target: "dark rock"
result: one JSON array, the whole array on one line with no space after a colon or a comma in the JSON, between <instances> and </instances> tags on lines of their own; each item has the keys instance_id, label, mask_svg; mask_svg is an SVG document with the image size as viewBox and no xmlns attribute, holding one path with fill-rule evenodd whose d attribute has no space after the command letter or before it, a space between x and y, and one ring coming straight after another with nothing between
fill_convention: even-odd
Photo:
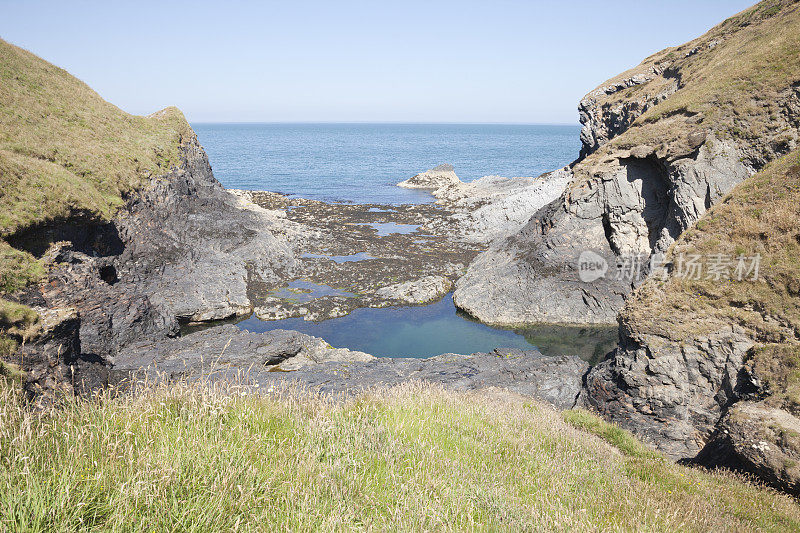
<instances>
[{"instance_id":1,"label":"dark rock","mask_svg":"<svg viewBox=\"0 0 800 533\"><path fill-rule=\"evenodd\" d=\"M698 337L679 343L653 334L637 335L623 328L623 337L619 347L605 360L593 368L587 375L581 402L608 420L634 432L674 459L694 457L707 441L722 413L741 397L742 391L748 391L748 377L741 372L746 354L753 344L743 331L733 328Z\"/></svg>"},{"instance_id":2,"label":"dark rock","mask_svg":"<svg viewBox=\"0 0 800 533\"><path fill-rule=\"evenodd\" d=\"M113 362L117 379L161 376L170 379L186 379L241 380L263 388L285 381L297 382L326 394L352 394L375 387L388 387L410 381L421 381L441 384L455 390L474 390L488 388L498 388L541 399L563 409L572 408L580 391L582 379L590 365L576 357L547 357L537 351L497 350L493 353L468 355L446 354L426 359L400 358L377 358L358 352L332 348L320 339L292 331L278 330L260 334L240 331L233 326L221 326L168 341L135 343L128 346Z\"/></svg>"},{"instance_id":3,"label":"dark rock","mask_svg":"<svg viewBox=\"0 0 800 533\"><path fill-rule=\"evenodd\" d=\"M786 411L762 403L739 402L730 409L720 421L710 440L691 462L708 467L721 467L749 473L777 489L787 492L795 496L800 496L800 419Z\"/></svg>"}]
</instances>

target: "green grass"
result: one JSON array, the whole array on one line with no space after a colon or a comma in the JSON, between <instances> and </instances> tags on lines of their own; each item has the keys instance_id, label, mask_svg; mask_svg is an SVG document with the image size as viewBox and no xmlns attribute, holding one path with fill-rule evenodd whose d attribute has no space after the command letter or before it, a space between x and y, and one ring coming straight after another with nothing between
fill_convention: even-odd
<instances>
[{"instance_id":1,"label":"green grass","mask_svg":"<svg viewBox=\"0 0 800 533\"><path fill-rule=\"evenodd\" d=\"M665 461L626 435L621 438L581 412L566 415L575 425L604 434L627 453L617 453L612 445L563 421L560 415L548 407L508 396L448 393L436 388L410 385L335 403L289 388L280 388L267 396L245 394L253 389L234 386L152 386L135 397L104 398L102 402L70 402L50 413L28 411L19 401L20 389L7 383L0 390L0 529L15 531L87 530L134 531L417 530L502 530L791 531L800 527L800 506L786 496L748 484L736 476L687 468Z\"/></svg>"},{"instance_id":2,"label":"green grass","mask_svg":"<svg viewBox=\"0 0 800 533\"><path fill-rule=\"evenodd\" d=\"M147 178L164 174L172 167L180 166L179 146L192 132L179 110L171 107L150 117L132 116L108 103L86 85L63 70L26 51L0 40L0 170L5 180L0 198L0 237L29 226L78 213L107 220L122 204L124 195L142 186Z\"/></svg>"},{"instance_id":3,"label":"green grass","mask_svg":"<svg viewBox=\"0 0 800 533\"><path fill-rule=\"evenodd\" d=\"M168 108L149 117L139 117L128 114L105 101L86 85L63 70L22 49L0 39L0 222L0 315L17 308L1 298L44 276L44 268L36 258L26 252L13 249L3 239L20 230L75 216L96 220L108 220L114 216L127 195L143 186L149 178L166 174L170 169L181 165L179 147L194 134L178 109ZM0 319L0 338L9 334L3 326Z\"/></svg>"}]
</instances>

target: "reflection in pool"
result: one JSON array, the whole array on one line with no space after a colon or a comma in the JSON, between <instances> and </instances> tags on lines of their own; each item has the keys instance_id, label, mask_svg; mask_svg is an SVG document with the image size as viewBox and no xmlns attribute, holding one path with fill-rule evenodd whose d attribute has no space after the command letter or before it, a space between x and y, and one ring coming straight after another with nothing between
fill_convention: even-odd
<instances>
[{"instance_id":1,"label":"reflection in pool","mask_svg":"<svg viewBox=\"0 0 800 533\"><path fill-rule=\"evenodd\" d=\"M381 357L428 357L444 353L462 353L489 352L496 348L513 348L530 349L533 345L546 355L578 355L589 362L595 362L613 348L617 338L616 328L600 327L534 326L518 330L492 328L468 318L456 310L452 300L453 295L449 294L438 302L420 307L382 308L360 308L345 316L316 323L297 318L272 321L261 321L254 315L238 323L241 329L258 332L280 329L295 330L324 339L334 347L362 351Z\"/></svg>"}]
</instances>

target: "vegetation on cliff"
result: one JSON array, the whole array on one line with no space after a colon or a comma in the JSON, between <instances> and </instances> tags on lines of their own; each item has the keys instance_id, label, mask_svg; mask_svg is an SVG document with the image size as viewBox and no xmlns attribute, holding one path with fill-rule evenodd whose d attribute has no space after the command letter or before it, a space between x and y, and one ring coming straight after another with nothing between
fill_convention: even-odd
<instances>
[{"instance_id":1,"label":"vegetation on cliff","mask_svg":"<svg viewBox=\"0 0 800 533\"><path fill-rule=\"evenodd\" d=\"M149 178L167 173L171 167L180 165L179 147L182 139L191 134L189 125L177 108L169 108L148 117L131 116L105 101L85 84L68 73L28 52L0 39L0 193L0 330L21 325L5 322L6 315L13 312L9 303L1 298L41 277L45 270L29 252L10 247L8 239L18 231L72 218L90 221L109 220L125 200L126 196L146 183Z\"/></svg>"},{"instance_id":2,"label":"vegetation on cliff","mask_svg":"<svg viewBox=\"0 0 800 533\"><path fill-rule=\"evenodd\" d=\"M800 86L800 4L796 0L765 0L717 25L701 37L677 47L668 48L650 56L638 66L607 81L587 96L605 115L602 119L610 141L590 162L594 165L615 152L647 146L661 159L675 159L690 154L712 133L719 139L735 139L748 147L744 158L751 167L760 168L777 154L785 153L797 139L799 109L791 109L789 99Z\"/></svg>"},{"instance_id":3,"label":"vegetation on cliff","mask_svg":"<svg viewBox=\"0 0 800 533\"><path fill-rule=\"evenodd\" d=\"M0 529L35 531L86 529L146 531L299 530L530 530L608 530L787 531L800 529L800 507L788 497L744 482L738 477L675 465L639 444L628 434L581 411L566 414L567 423L552 409L517 397L447 393L437 388L408 386L335 403L291 389L279 390L268 396L246 394L246 388L177 385L151 388L139 395L89 403L69 403L54 416L23 410L14 399L19 389L5 387L0 402Z\"/></svg>"},{"instance_id":4,"label":"vegetation on cliff","mask_svg":"<svg viewBox=\"0 0 800 533\"><path fill-rule=\"evenodd\" d=\"M621 315L624 325L634 331L658 331L673 341L681 342L699 333L706 334L734 325L743 328L759 346L751 355L751 363L782 406L800 416L800 272L800 148L771 164L761 172L738 186L719 204L711 209L694 228L684 233L670 251L671 257L698 255L708 258L721 253L724 257L760 256L758 280L713 279L672 276L665 280L653 278L632 295Z\"/></svg>"}]
</instances>

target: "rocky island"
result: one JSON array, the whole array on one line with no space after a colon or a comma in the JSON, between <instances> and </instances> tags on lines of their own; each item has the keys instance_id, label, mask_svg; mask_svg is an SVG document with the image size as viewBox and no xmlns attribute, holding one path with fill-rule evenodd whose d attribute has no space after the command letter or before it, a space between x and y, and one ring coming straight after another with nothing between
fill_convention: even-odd
<instances>
[{"instance_id":1,"label":"rocky island","mask_svg":"<svg viewBox=\"0 0 800 533\"><path fill-rule=\"evenodd\" d=\"M399 186L430 191L432 203L407 205L329 203L261 191L226 190L214 177L208 158L181 112L172 107L143 118L123 113L68 73L5 41L0 43L0 373L17 376L29 402L45 410L67 396L93 397L114 390L135 391L138 382L153 377L171 382L243 383L266 394L292 381L325 395L352 397L363 392L423 381L456 391L492 391L545 402L561 410L585 409L631 432L655 450L674 461L740 470L788 494L800 495L799 301L800 202L800 3L768 0L729 19L689 43L653 54L638 66L600 85L579 103L582 151L573 164L536 177L487 177L464 183L447 163L410 177L398 177ZM358 308L425 305L453 291L455 306L484 323L505 326L544 324L618 325L619 344L593 367L577 356L547 356L534 349L439 355L430 359L378 358L293 331L248 332L222 322L253 314L264 321L294 317L317 321L346 315ZM753 281L719 276L681 277L679 256L760 257L760 275ZM631 256L641 262L636 278L606 274L588 282L580 277L580 256L589 252L612 269Z\"/></svg>"}]
</instances>

